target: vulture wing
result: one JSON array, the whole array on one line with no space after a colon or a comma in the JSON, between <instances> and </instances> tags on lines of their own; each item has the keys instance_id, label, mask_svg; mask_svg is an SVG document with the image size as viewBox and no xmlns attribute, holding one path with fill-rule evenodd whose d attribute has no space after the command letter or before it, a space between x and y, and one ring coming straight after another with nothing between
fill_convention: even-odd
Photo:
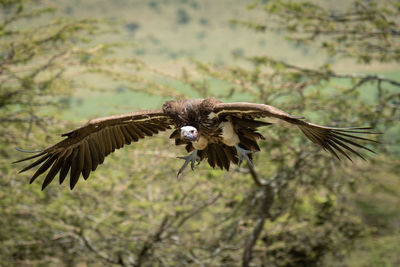
<instances>
[{"instance_id":1,"label":"vulture wing","mask_svg":"<svg viewBox=\"0 0 400 267\"><path fill-rule=\"evenodd\" d=\"M252 118L271 117L276 118L297 126L305 135L309 139L331 153L340 160L338 153L341 154L350 160L351 159L348 153L350 152L365 160L363 156L353 148L360 148L375 153L371 149L356 142L360 140L372 142L377 142L377 141L355 135L353 134L378 134L380 133L371 132L372 127L354 127L344 128L328 127L322 126L305 121L303 117L293 116L279 109L272 106L261 104L256 104L244 102L239 102L235 103L219 103L215 105L214 110L215 116L222 117L231 115L241 118Z\"/></svg>"},{"instance_id":2,"label":"vulture wing","mask_svg":"<svg viewBox=\"0 0 400 267\"><path fill-rule=\"evenodd\" d=\"M140 139L152 135L170 128L172 122L169 117L160 110L154 111L137 112L95 119L90 121L83 126L67 133L61 135L67 137L60 142L39 152L31 157L25 158L14 163L32 159L36 160L21 170L23 172L36 166L40 166L31 178L30 183L47 170L50 169L42 185L42 190L50 183L52 182L56 174L59 173L60 185L65 179L69 171L70 173L70 188L73 189L77 182L81 173L85 180L88 178L91 171L95 171L98 165L103 163L105 157L117 149L122 148L125 144L129 145L132 142L136 142Z\"/></svg>"}]
</instances>

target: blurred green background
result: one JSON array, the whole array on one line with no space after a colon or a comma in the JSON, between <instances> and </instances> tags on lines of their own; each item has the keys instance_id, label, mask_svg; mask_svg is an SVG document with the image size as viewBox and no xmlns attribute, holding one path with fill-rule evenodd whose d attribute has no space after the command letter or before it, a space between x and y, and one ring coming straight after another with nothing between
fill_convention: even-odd
<instances>
[{"instance_id":1,"label":"blurred green background","mask_svg":"<svg viewBox=\"0 0 400 267\"><path fill-rule=\"evenodd\" d=\"M0 265L9 266L274 266L398 266L400 262L400 161L399 87L400 80L399 19L400 7L396 1L292 1L187 0L141 1L118 0L114 1L16 1L2 1L0 36L1 119L1 173ZM52 184L46 191L40 191L40 182L28 185L31 173L16 174L22 165L9 164L23 156L15 147L31 150L41 149L61 140L58 134L75 128L92 118L146 109L158 108L169 99L213 96L225 101L249 101L274 105L295 115L302 115L319 124L336 126L371 125L385 134L378 137L379 145L371 146L378 154L366 153L367 162L355 159L353 163L339 161L300 136L296 129L267 128L262 131L267 140L261 142L261 152L255 156L255 164L272 189L272 193L255 185L246 168L234 168L229 172L213 169L204 162L193 173L188 171L181 181L174 177L181 163L176 157L185 153L182 147L176 147L165 132L111 154L88 181L81 180L73 192L65 185ZM253 245L248 244L260 224L262 229ZM307 39L309 29L318 29L315 37ZM251 260L245 259L245 249L251 250ZM376 37L371 31L387 31ZM340 32L326 35L324 31Z\"/></svg>"}]
</instances>

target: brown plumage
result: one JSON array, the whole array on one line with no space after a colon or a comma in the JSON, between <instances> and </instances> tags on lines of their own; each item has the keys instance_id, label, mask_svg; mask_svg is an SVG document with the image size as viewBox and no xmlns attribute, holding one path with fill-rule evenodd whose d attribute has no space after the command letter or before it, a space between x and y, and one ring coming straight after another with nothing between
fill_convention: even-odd
<instances>
[{"instance_id":1,"label":"brown plumage","mask_svg":"<svg viewBox=\"0 0 400 267\"><path fill-rule=\"evenodd\" d=\"M353 154L363 159L365 158L354 148L359 148L373 152L372 150L355 142L354 140L377 142L353 134L373 134L368 127L337 128L320 126L306 121L301 117L290 115L272 106L242 102L232 103L224 103L212 98L202 99L171 101L166 102L160 110L136 112L91 120L81 127L62 135L65 139L58 143L43 150L30 157L15 162L21 162L35 158L35 161L21 170L23 172L32 168L38 166L30 181L31 183L39 176L49 170L43 182L42 189L52 182L58 173L60 184L64 181L69 171L70 174L70 188L73 189L81 175L86 180L97 167L104 162L105 157L116 150L146 137L168 129L175 128L170 137L175 140L176 145L186 145L187 152L192 152L190 161L207 159L210 166L228 170L231 163L236 164L241 163L241 152L260 151L257 141L265 138L257 131L258 127L270 125L271 123L260 121L255 119L267 117L275 118L297 126L305 135L309 139L331 153L339 159L339 153L351 160L349 154ZM190 138L182 135L191 129L193 134ZM179 170L178 175L189 162L188 158L183 167ZM248 160L250 164L251 153ZM186 126L192 127L186 130Z\"/></svg>"}]
</instances>

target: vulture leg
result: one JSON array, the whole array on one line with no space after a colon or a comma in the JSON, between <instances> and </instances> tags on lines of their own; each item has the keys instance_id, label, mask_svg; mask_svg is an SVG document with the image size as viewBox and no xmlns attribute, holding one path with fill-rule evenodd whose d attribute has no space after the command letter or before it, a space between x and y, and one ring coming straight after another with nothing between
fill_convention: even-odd
<instances>
[{"instance_id":1,"label":"vulture leg","mask_svg":"<svg viewBox=\"0 0 400 267\"><path fill-rule=\"evenodd\" d=\"M241 148L238 144L234 144L235 148L236 148L239 159L238 166L240 166L243 160L243 158L246 159L249 165L252 169L254 169L254 165L253 164L248 156L248 154L254 153L252 151Z\"/></svg>"},{"instance_id":2,"label":"vulture leg","mask_svg":"<svg viewBox=\"0 0 400 267\"><path fill-rule=\"evenodd\" d=\"M200 158L197 154L197 153L198 150L196 148L193 152L186 156L181 157L177 157L177 158L182 159L186 160L185 161L181 168L179 170L177 174L177 177L179 177L179 176L183 171L189 163L190 161L191 165L191 169L194 170L194 165L197 160L200 164Z\"/></svg>"}]
</instances>

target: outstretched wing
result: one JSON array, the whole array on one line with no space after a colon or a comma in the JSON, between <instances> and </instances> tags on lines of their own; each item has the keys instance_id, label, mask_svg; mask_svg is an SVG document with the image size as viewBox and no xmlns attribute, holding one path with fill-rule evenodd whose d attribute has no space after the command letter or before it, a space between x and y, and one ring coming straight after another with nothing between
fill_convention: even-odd
<instances>
[{"instance_id":1,"label":"outstretched wing","mask_svg":"<svg viewBox=\"0 0 400 267\"><path fill-rule=\"evenodd\" d=\"M279 119L295 125L304 133L306 137L323 148L331 153L339 159L338 153L343 155L350 160L349 151L363 159L365 158L353 148L360 148L375 153L371 149L356 142L360 140L372 142L377 142L377 141L355 135L353 134L378 134L380 133L371 132L372 127L354 127L344 128L328 127L322 126L305 121L303 117L293 116L279 109L272 106L261 104L256 104L244 102L239 102L235 103L219 103L215 105L213 115L222 118L230 115L241 118L253 118L270 117Z\"/></svg>"},{"instance_id":2,"label":"outstretched wing","mask_svg":"<svg viewBox=\"0 0 400 267\"><path fill-rule=\"evenodd\" d=\"M61 135L67 137L60 142L39 152L33 156L16 161L15 163L31 159L35 159L35 161L21 170L20 173L39 165L40 166L31 178L30 183L47 170L50 169L42 185L42 190L50 183L52 182L56 174L59 173L60 185L65 179L69 171L70 173L70 188L73 189L77 182L81 173L85 181L89 176L91 171L95 171L98 165L103 163L105 157L117 149L122 148L125 144L129 145L132 142L136 142L140 139L152 135L170 128L172 122L169 117L160 110L152 111L137 112L95 119L90 121L83 126L67 133Z\"/></svg>"}]
</instances>

